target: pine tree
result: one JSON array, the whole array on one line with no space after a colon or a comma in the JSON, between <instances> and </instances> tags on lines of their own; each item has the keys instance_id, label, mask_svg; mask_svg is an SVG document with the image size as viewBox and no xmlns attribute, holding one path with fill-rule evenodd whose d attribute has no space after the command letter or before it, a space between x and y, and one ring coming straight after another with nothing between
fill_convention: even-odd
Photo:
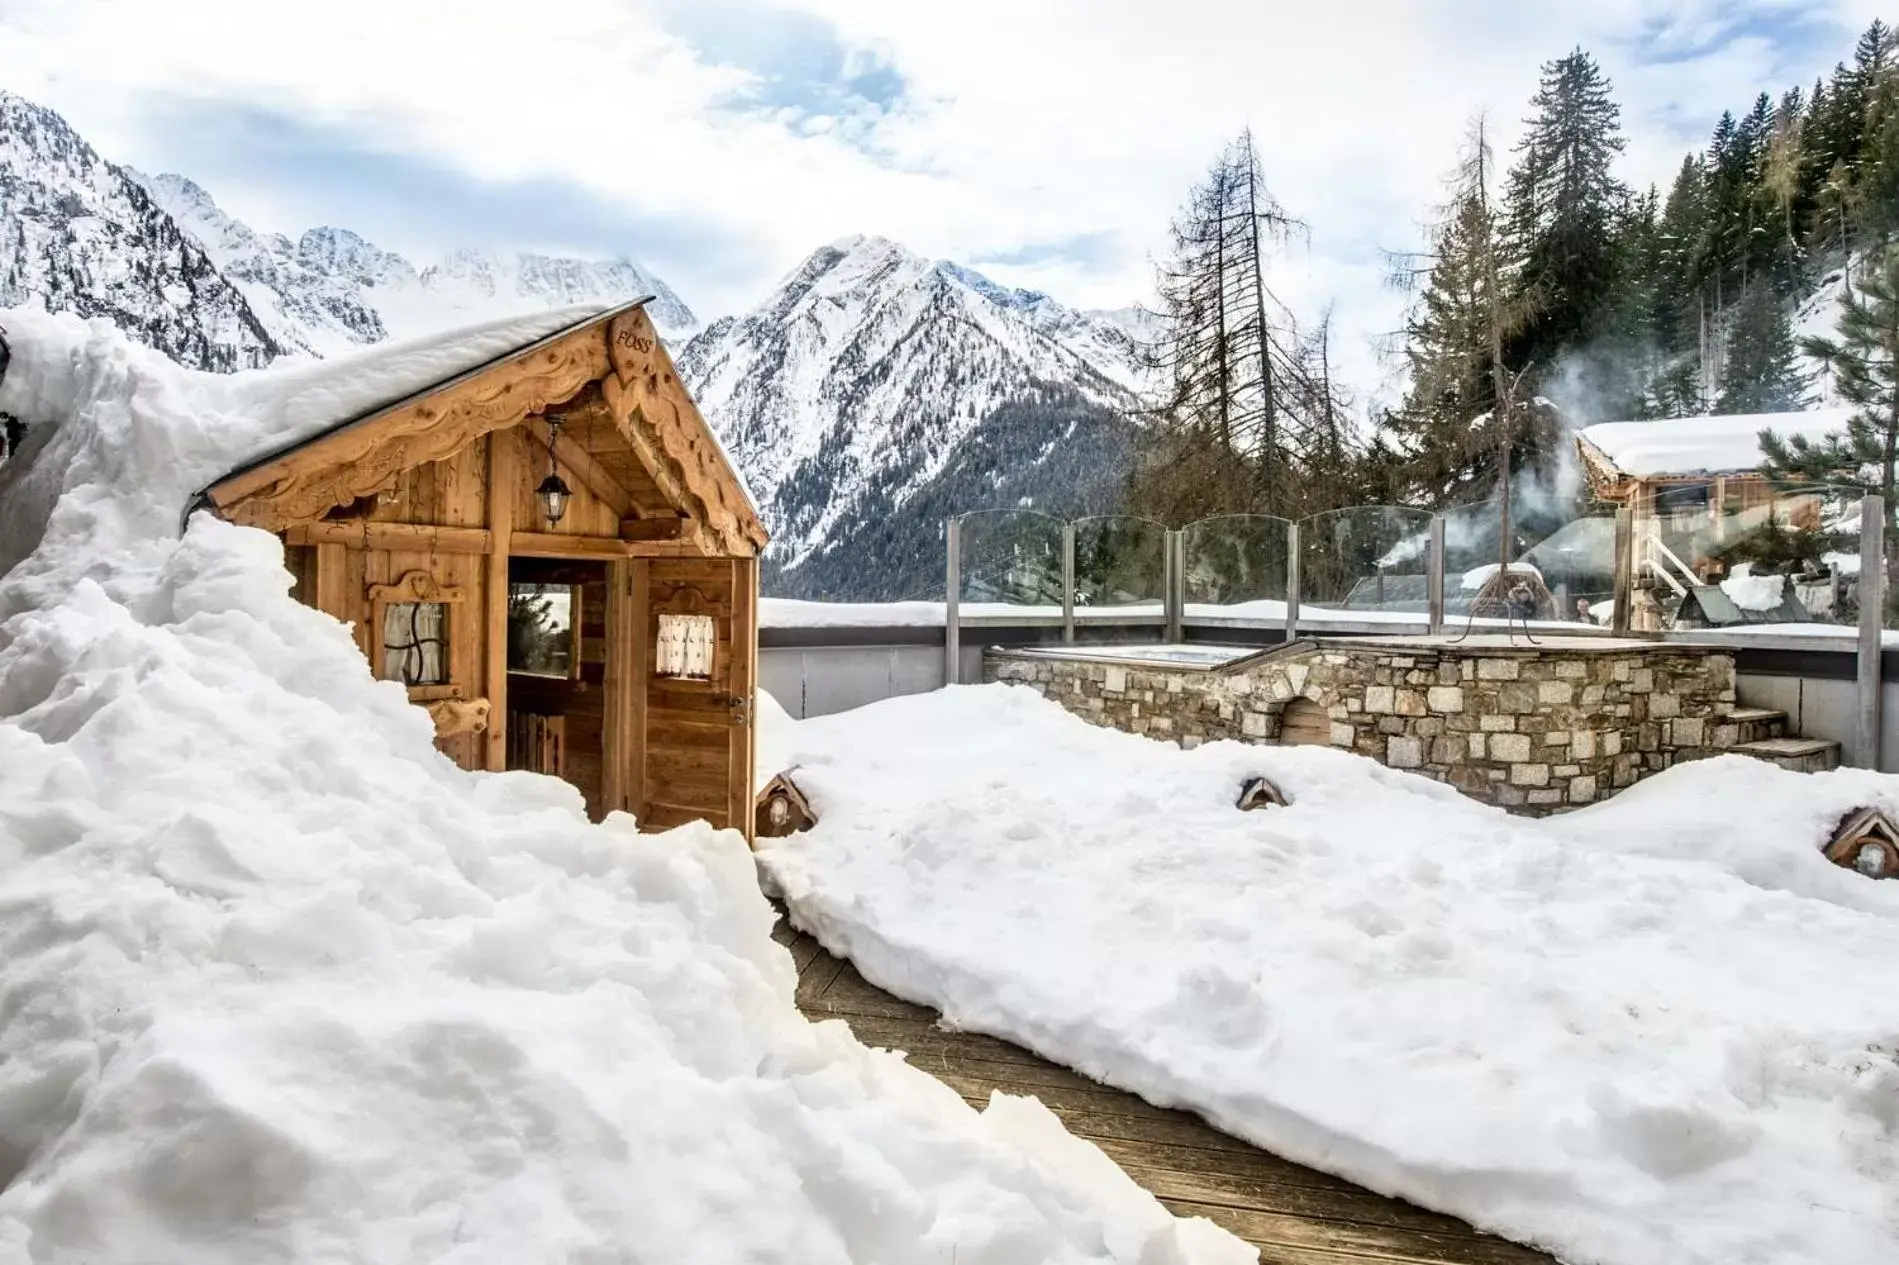
<instances>
[{"instance_id":1,"label":"pine tree","mask_svg":"<svg viewBox=\"0 0 1899 1265\"><path fill-rule=\"evenodd\" d=\"M1799 364L1790 322L1778 298L1764 280L1749 287L1734 310L1724 358L1724 377L1716 408L1723 414L1775 413L1797 411L1807 404L1807 385Z\"/></svg>"},{"instance_id":2,"label":"pine tree","mask_svg":"<svg viewBox=\"0 0 1899 1265\"><path fill-rule=\"evenodd\" d=\"M1490 497L1504 481L1500 474L1528 462L1540 465L1548 455L1535 445L1525 448L1519 395L1520 377L1504 359L1506 343L1521 330L1531 311L1527 300L1510 292L1504 273L1502 225L1490 191L1492 156L1484 120L1474 122L1466 151L1451 181L1450 198L1432 235L1430 253L1398 270L1397 281L1417 294L1407 318L1404 356L1411 386L1403 405L1383 420L1381 437L1394 458L1392 465L1409 494L1438 506Z\"/></svg>"},{"instance_id":3,"label":"pine tree","mask_svg":"<svg viewBox=\"0 0 1899 1265\"><path fill-rule=\"evenodd\" d=\"M1784 441L1769 432L1762 435L1763 468L1782 478L1849 483L1884 496L1890 521L1895 509L1895 472L1899 467L1899 246L1889 248L1863 270L1856 287L1842 295L1837 338L1810 337L1801 341L1802 349L1833 372L1837 394L1856 409L1844 434L1816 444L1796 436Z\"/></svg>"},{"instance_id":4,"label":"pine tree","mask_svg":"<svg viewBox=\"0 0 1899 1265\"><path fill-rule=\"evenodd\" d=\"M1617 275L1613 231L1629 193L1614 177L1612 165L1625 144L1619 133L1619 108L1610 96L1610 86L1592 57L1579 48L1567 56L1546 64L1507 192L1507 218L1517 295L1532 302L1539 314L1514 341L1512 359L1551 368L1559 351L1582 346L1601 333L1600 322Z\"/></svg>"},{"instance_id":5,"label":"pine tree","mask_svg":"<svg viewBox=\"0 0 1899 1265\"><path fill-rule=\"evenodd\" d=\"M1154 349L1154 365L1169 389L1156 418L1172 453L1165 461L1147 465L1146 500L1233 509L1235 500L1278 505L1296 484L1287 469L1285 397L1296 347L1288 317L1265 283L1262 238L1281 239L1297 226L1267 190L1250 131L1227 146L1174 224L1171 257L1161 268L1158 286L1165 334ZM1154 479L1167 484L1184 460L1194 471L1195 488L1154 488Z\"/></svg>"}]
</instances>

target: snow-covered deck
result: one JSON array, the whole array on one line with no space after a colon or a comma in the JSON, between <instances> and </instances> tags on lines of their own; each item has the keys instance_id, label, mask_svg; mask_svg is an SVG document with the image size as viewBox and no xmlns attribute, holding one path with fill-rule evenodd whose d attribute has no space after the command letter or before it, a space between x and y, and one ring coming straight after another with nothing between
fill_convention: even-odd
<instances>
[{"instance_id":1,"label":"snow-covered deck","mask_svg":"<svg viewBox=\"0 0 1899 1265\"><path fill-rule=\"evenodd\" d=\"M1257 1149L1182 1111L1158 1107L1135 1095L1101 1084L997 1038L939 1027L937 1011L901 999L867 982L855 967L781 919L773 937L790 950L799 975L796 1002L810 1020L842 1019L863 1043L907 1051L910 1064L935 1076L980 1110L994 1092L1038 1097L1077 1136L1090 1141L1179 1216L1203 1216L1259 1248L1262 1260L1294 1265L1335 1265L1430 1261L1450 1265L1532 1265L1552 1258L1443 1216Z\"/></svg>"}]
</instances>

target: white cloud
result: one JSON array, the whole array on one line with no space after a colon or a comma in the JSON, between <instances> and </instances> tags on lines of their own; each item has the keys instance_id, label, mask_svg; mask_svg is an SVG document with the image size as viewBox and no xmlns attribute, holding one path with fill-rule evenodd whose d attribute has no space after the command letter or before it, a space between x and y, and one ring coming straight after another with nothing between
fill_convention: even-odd
<instances>
[{"instance_id":1,"label":"white cloud","mask_svg":"<svg viewBox=\"0 0 1899 1265\"><path fill-rule=\"evenodd\" d=\"M829 22L849 68L884 67L903 79L900 105L832 117L805 100L773 109L784 68L710 47L703 25L688 43L664 10L600 0L424 4L410 0L339 0L299 7L202 0L0 0L0 83L59 109L109 154L137 164L156 144L141 106L157 93L266 109L353 129L370 145L428 156L492 179L568 179L653 218L717 225L748 243L756 274L735 279L696 260L645 259L710 313L746 304L818 243L852 231L880 231L931 255L1015 260L995 273L1084 305L1117 305L1142 297L1170 213L1219 146L1243 124L1254 128L1276 193L1313 226L1310 246L1289 253L1274 283L1303 312L1335 303L1346 376L1368 387L1377 377L1368 339L1396 323L1399 300L1380 284L1379 248L1413 245L1468 116L1484 108L1512 138L1543 62L1580 44L1598 54L1623 103L1631 181L1664 181L1722 110L1811 78L1849 50L1851 35L1875 14L1870 0L1597 0L1589 6L1516 0L1332 0L1331 4L1016 0L804 0L783 6ZM236 209L275 207L267 190L212 189ZM1790 34L1829 19L1840 29L1823 39ZM441 246L454 244L454 207L443 207ZM1080 241L1087 250L1024 249Z\"/></svg>"}]
</instances>

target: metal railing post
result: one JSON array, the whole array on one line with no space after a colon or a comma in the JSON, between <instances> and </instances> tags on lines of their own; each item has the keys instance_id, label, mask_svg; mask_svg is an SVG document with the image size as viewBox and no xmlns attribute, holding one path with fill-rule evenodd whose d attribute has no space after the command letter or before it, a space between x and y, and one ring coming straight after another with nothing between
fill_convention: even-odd
<instances>
[{"instance_id":1,"label":"metal railing post","mask_svg":"<svg viewBox=\"0 0 1899 1265\"><path fill-rule=\"evenodd\" d=\"M1163 597L1167 643L1178 644L1183 640L1182 619L1182 598L1184 591L1181 562L1181 532L1169 529L1164 536Z\"/></svg>"},{"instance_id":2,"label":"metal railing post","mask_svg":"<svg viewBox=\"0 0 1899 1265\"><path fill-rule=\"evenodd\" d=\"M1426 573L1427 589L1427 611L1428 633L1434 636L1443 633L1445 617L1445 519L1441 516L1434 516L1430 523Z\"/></svg>"},{"instance_id":3,"label":"metal railing post","mask_svg":"<svg viewBox=\"0 0 1899 1265\"><path fill-rule=\"evenodd\" d=\"M1074 606L1076 581L1075 568L1075 552L1076 534L1073 522L1064 522L1062 529L1062 642L1071 645L1075 643L1075 617Z\"/></svg>"},{"instance_id":4,"label":"metal railing post","mask_svg":"<svg viewBox=\"0 0 1899 1265\"><path fill-rule=\"evenodd\" d=\"M1301 531L1299 523L1293 521L1288 527L1287 592L1284 638L1288 643L1297 636L1301 594L1301 550L1300 545Z\"/></svg>"},{"instance_id":5,"label":"metal railing post","mask_svg":"<svg viewBox=\"0 0 1899 1265\"><path fill-rule=\"evenodd\" d=\"M1880 767L1882 680L1881 659L1886 576L1884 553L1885 511L1882 495L1867 495L1860 500L1861 538L1860 545L1858 661L1857 666L1857 722L1852 764L1876 770Z\"/></svg>"},{"instance_id":6,"label":"metal railing post","mask_svg":"<svg viewBox=\"0 0 1899 1265\"><path fill-rule=\"evenodd\" d=\"M1612 630L1616 636L1627 636L1631 629L1633 593L1634 551L1633 506L1624 504L1617 509L1614 527L1612 601L1613 605Z\"/></svg>"},{"instance_id":7,"label":"metal railing post","mask_svg":"<svg viewBox=\"0 0 1899 1265\"><path fill-rule=\"evenodd\" d=\"M954 685L960 683L960 638L959 615L960 581L960 517L951 517L946 524L945 685Z\"/></svg>"}]
</instances>

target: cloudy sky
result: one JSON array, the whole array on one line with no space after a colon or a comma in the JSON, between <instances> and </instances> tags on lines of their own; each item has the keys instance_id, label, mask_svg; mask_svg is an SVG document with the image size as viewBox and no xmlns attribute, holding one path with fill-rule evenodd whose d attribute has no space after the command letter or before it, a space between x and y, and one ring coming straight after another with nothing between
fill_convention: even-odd
<instances>
[{"instance_id":1,"label":"cloudy sky","mask_svg":"<svg viewBox=\"0 0 1899 1265\"><path fill-rule=\"evenodd\" d=\"M1875 0L1173 0L1165 4L1127 0L372 0L0 0L0 85L59 110L109 157L150 171L181 170L253 225L293 233L313 224L342 224L423 264L460 244L633 257L655 269L705 318L748 306L816 245L852 232L876 232L1083 306L1117 306L1144 299L1169 215L1226 138L1250 125L1275 192L1311 226L1310 240L1276 263L1274 286L1300 312L1334 307L1347 374L1365 391L1376 388L1375 336L1395 325L1402 302L1383 284L1383 251L1414 246L1467 120L1480 109L1512 140L1543 62L1581 44L1597 56L1614 82L1629 139L1625 178L1663 182L1721 112L1828 70L1879 8Z\"/></svg>"}]
</instances>

